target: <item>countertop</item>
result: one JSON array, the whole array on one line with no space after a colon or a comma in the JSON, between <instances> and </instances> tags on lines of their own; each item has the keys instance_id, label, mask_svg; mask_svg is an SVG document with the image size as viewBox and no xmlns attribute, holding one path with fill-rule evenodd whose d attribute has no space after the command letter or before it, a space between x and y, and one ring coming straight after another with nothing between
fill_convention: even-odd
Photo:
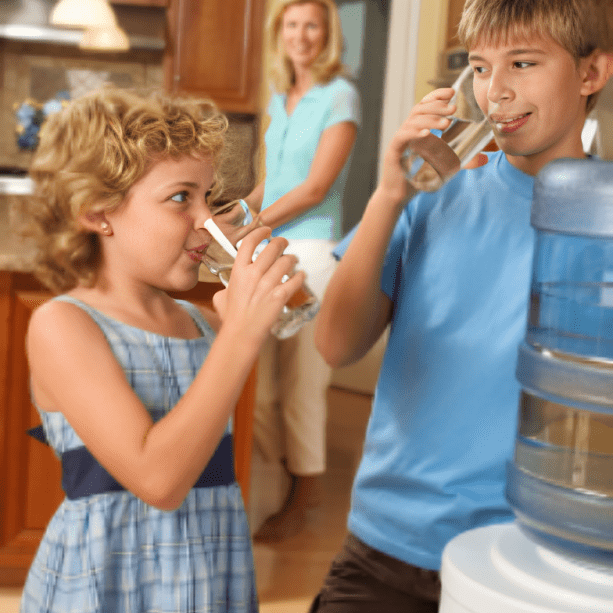
<instances>
[{"instance_id":1,"label":"countertop","mask_svg":"<svg viewBox=\"0 0 613 613\"><path fill-rule=\"evenodd\" d=\"M31 193L33 188L32 180L28 177L22 177L11 175L0 175L0 194L5 195L27 195Z\"/></svg>"},{"instance_id":2,"label":"countertop","mask_svg":"<svg viewBox=\"0 0 613 613\"><path fill-rule=\"evenodd\" d=\"M0 270L8 271L29 272L33 269L34 248L33 243L27 239L19 235L16 228L17 212L20 198L32 193L32 180L26 176L17 176L13 174L0 174Z\"/></svg>"}]
</instances>

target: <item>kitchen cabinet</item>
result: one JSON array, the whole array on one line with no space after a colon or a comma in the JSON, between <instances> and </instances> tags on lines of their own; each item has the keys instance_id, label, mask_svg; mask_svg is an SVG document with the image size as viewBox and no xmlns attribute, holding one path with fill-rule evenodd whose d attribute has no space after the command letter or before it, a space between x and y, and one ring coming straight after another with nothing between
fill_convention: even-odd
<instances>
[{"instance_id":1,"label":"kitchen cabinet","mask_svg":"<svg viewBox=\"0 0 613 613\"><path fill-rule=\"evenodd\" d=\"M149 7L166 7L168 4L168 0L110 0L110 4L114 5L142 6Z\"/></svg>"},{"instance_id":2,"label":"kitchen cabinet","mask_svg":"<svg viewBox=\"0 0 613 613\"><path fill-rule=\"evenodd\" d=\"M447 25L446 44L447 49L453 48L459 46L460 44L457 34L457 29L462 13L465 2L465 0L449 0Z\"/></svg>"},{"instance_id":3,"label":"kitchen cabinet","mask_svg":"<svg viewBox=\"0 0 613 613\"><path fill-rule=\"evenodd\" d=\"M46 526L62 499L60 464L51 449L27 435L26 431L40 423L40 418L30 402L28 383L28 367L25 352L25 336L29 319L34 309L53 295L29 273L0 271L0 585L19 585L23 583ZM246 502L249 486L251 449L252 411L255 398L255 368L247 382L234 414L236 474ZM199 304L210 304L211 297L221 286L214 283L199 283L193 290L173 295Z\"/></svg>"},{"instance_id":4,"label":"kitchen cabinet","mask_svg":"<svg viewBox=\"0 0 613 613\"><path fill-rule=\"evenodd\" d=\"M259 87L262 62L262 46L265 0L169 0L167 15L168 28L164 64L164 78L166 90L173 93L187 94L213 99L223 111L233 113L257 114L258 110Z\"/></svg>"}]
</instances>

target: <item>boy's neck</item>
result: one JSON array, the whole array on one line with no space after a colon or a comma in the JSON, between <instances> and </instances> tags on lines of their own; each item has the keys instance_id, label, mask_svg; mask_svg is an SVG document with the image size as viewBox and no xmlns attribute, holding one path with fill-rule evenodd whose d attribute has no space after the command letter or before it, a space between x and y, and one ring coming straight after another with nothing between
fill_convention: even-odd
<instances>
[{"instance_id":1,"label":"boy's neck","mask_svg":"<svg viewBox=\"0 0 613 613\"><path fill-rule=\"evenodd\" d=\"M541 169L554 160L562 158L568 158L583 159L587 157L583 149L583 145L580 137L577 142L571 147L567 147L553 155L551 151L541 152L525 155L514 155L505 152L505 155L510 164L519 170L531 176L535 176L539 173Z\"/></svg>"}]
</instances>

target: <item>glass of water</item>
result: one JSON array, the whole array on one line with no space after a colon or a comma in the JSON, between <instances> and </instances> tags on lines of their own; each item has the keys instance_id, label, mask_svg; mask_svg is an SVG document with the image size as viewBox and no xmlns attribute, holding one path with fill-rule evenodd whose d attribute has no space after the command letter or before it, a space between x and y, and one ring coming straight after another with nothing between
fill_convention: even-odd
<instances>
[{"instance_id":1,"label":"glass of water","mask_svg":"<svg viewBox=\"0 0 613 613\"><path fill-rule=\"evenodd\" d=\"M490 123L484 116L475 99L473 89L473 70L471 66L467 66L452 86L455 91L450 103L456 105L456 111L449 126L439 137L432 133L424 137L413 139L403 156L403 163L408 181L417 189L423 191L436 191L479 153L493 139L493 132Z\"/></svg>"},{"instance_id":2,"label":"glass of water","mask_svg":"<svg viewBox=\"0 0 613 613\"><path fill-rule=\"evenodd\" d=\"M204 252L202 260L212 274L216 275L224 285L228 285L238 246L244 237L259 226L252 216L245 202L241 200L236 200L214 210L212 219L207 220L205 227L214 238ZM303 284L301 288L292 295L271 331L278 339L285 339L295 334L304 324L313 319L320 307L319 301L307 285ZM255 250L254 259L265 246L267 240Z\"/></svg>"}]
</instances>

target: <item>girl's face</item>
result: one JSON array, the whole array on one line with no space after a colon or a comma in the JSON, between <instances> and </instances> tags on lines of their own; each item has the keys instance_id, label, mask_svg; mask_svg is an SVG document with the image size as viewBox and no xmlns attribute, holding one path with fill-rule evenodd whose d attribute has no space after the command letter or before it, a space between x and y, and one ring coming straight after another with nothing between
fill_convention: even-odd
<instances>
[{"instance_id":1,"label":"girl's face","mask_svg":"<svg viewBox=\"0 0 613 613\"><path fill-rule=\"evenodd\" d=\"M102 239L103 259L107 274L113 278L122 275L128 280L168 291L177 291L189 289L195 286L198 280L198 271L201 264L201 255L211 238L203 226L206 219L212 217L206 202L214 179L214 169L208 159L186 155L178 159L166 158L153 163L146 173L131 188L121 206L116 210L105 215L112 232Z\"/></svg>"},{"instance_id":2,"label":"girl's face","mask_svg":"<svg viewBox=\"0 0 613 613\"><path fill-rule=\"evenodd\" d=\"M313 2L291 5L285 11L282 18L281 37L286 54L296 69L309 68L324 49L327 41L326 11L320 4Z\"/></svg>"}]
</instances>

